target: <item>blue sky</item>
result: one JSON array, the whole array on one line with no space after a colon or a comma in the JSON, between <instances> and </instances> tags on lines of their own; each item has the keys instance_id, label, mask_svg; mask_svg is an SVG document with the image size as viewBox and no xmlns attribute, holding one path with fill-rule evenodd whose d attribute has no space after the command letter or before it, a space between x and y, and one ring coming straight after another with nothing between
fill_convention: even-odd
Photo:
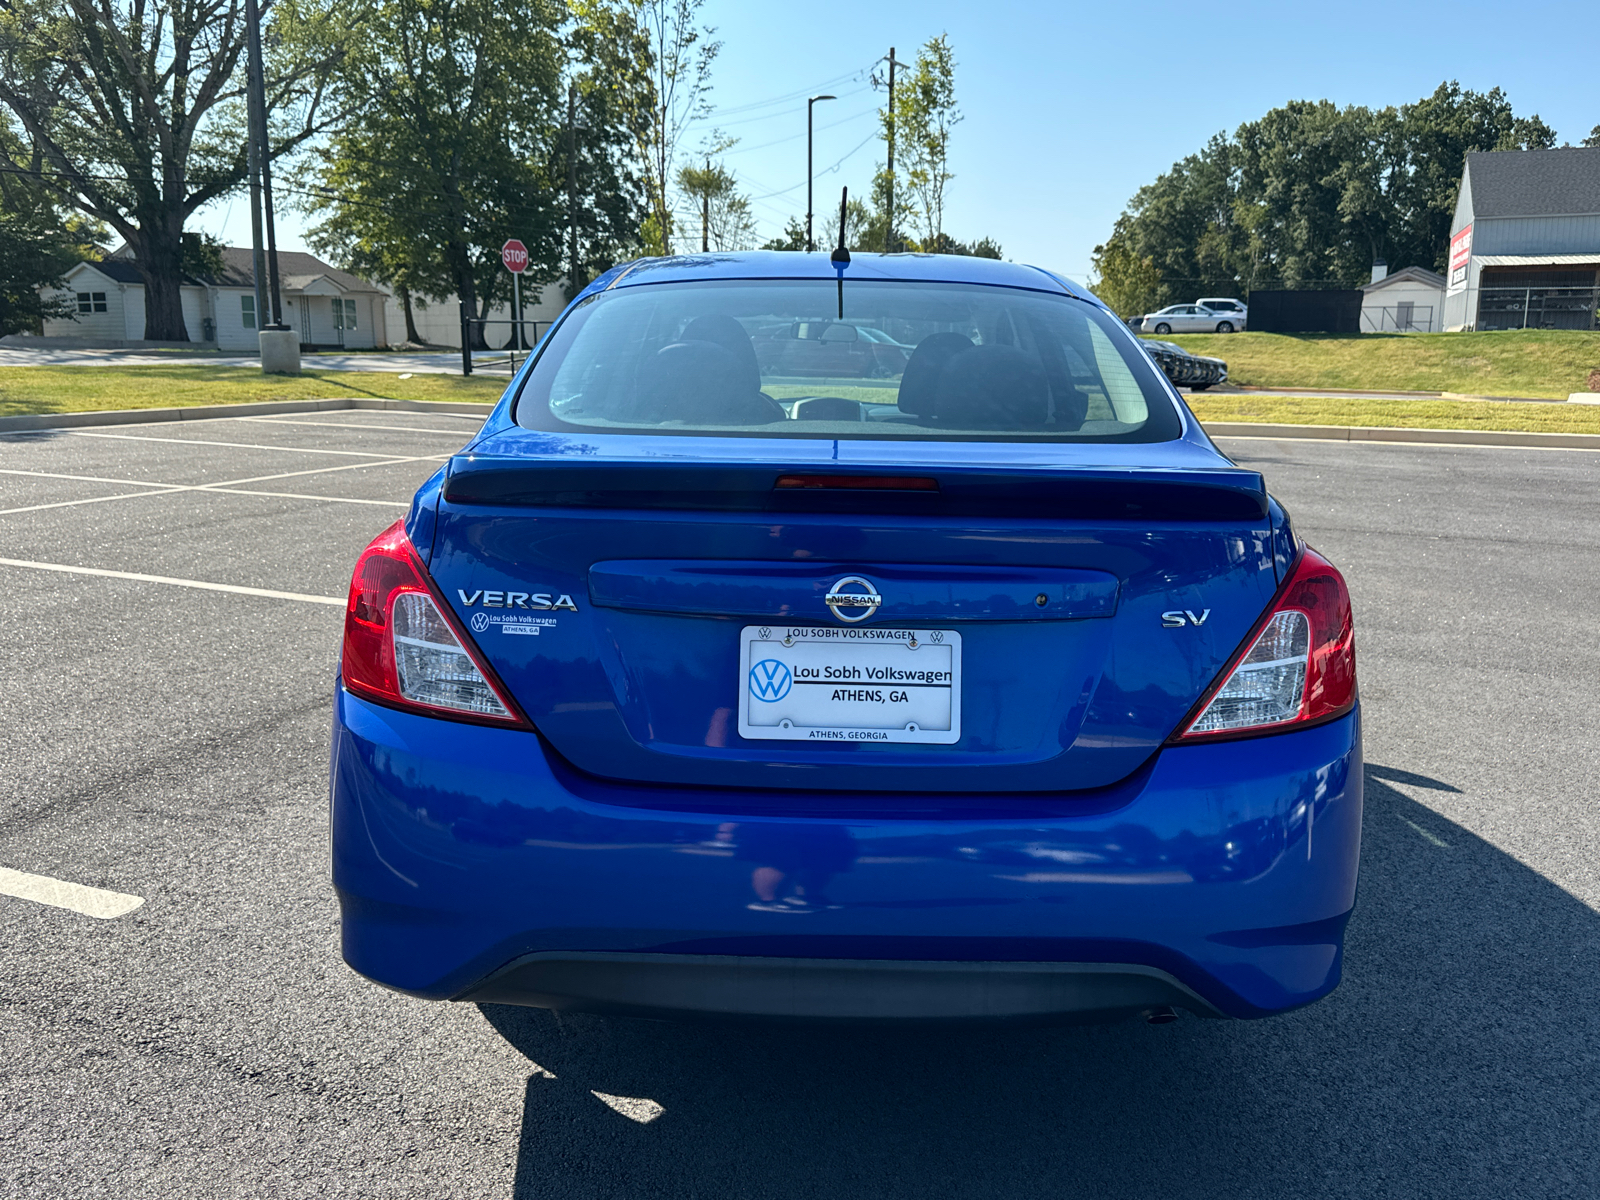
<instances>
[{"instance_id":1,"label":"blue sky","mask_svg":"<svg viewBox=\"0 0 1600 1200\"><path fill-rule=\"evenodd\" d=\"M1563 139L1579 142L1600 120L1600 78L1594 53L1600 42L1600 7L1568 0L1427 5L1346 0L1336 7L1254 2L1161 3L919 2L812 0L804 6L737 0L707 0L702 14L724 44L714 72L715 125L741 140L725 157L754 201L764 237L805 209L805 94L822 90L840 98L816 107L817 209L843 185L864 193L883 150L872 114L883 96L866 89L866 71L894 45L904 62L926 38L947 31L957 56L957 96L966 119L955 130L946 228L963 241L992 236L1010 257L1086 277L1092 253L1134 191L1210 138L1293 98L1378 106L1414 101L1452 77L1473 90L1504 89L1518 114L1539 113ZM249 244L245 204L222 202L193 222L235 244ZM303 249L301 220L287 211L279 221L280 248ZM686 136L683 149L693 150L709 127Z\"/></svg>"}]
</instances>

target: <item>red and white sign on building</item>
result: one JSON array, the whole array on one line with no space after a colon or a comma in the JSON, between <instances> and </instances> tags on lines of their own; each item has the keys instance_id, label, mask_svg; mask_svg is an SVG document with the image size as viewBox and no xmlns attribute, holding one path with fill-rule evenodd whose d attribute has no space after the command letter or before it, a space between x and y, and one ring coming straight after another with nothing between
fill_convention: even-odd
<instances>
[{"instance_id":1,"label":"red and white sign on building","mask_svg":"<svg viewBox=\"0 0 1600 1200\"><path fill-rule=\"evenodd\" d=\"M1450 245L1448 286L1447 290L1452 293L1460 290L1466 286L1469 270L1471 255L1473 227L1470 223L1451 238Z\"/></svg>"},{"instance_id":2,"label":"red and white sign on building","mask_svg":"<svg viewBox=\"0 0 1600 1200\"><path fill-rule=\"evenodd\" d=\"M526 247L519 239L509 239L504 244L501 251L502 262L507 270L515 275L519 275L525 271L529 262L529 254Z\"/></svg>"}]
</instances>

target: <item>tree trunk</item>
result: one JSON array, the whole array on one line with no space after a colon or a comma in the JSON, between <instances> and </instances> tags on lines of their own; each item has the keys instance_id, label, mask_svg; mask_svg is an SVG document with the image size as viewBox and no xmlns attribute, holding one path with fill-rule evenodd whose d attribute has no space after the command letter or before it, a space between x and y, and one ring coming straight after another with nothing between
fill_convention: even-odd
<instances>
[{"instance_id":1,"label":"tree trunk","mask_svg":"<svg viewBox=\"0 0 1600 1200\"><path fill-rule=\"evenodd\" d=\"M130 242L137 266L145 282L145 320L144 339L152 340L190 341L182 310L182 257L181 220L162 219L169 213L153 219L141 220L139 236ZM172 225L177 225L177 232L170 231Z\"/></svg>"},{"instance_id":2,"label":"tree trunk","mask_svg":"<svg viewBox=\"0 0 1600 1200\"><path fill-rule=\"evenodd\" d=\"M476 283L471 267L468 248L463 240L457 239L449 243L448 254L457 289L457 296L467 313L476 315L478 311ZM469 349L487 349L484 333L484 326L479 321L473 321L470 326Z\"/></svg>"},{"instance_id":3,"label":"tree trunk","mask_svg":"<svg viewBox=\"0 0 1600 1200\"><path fill-rule=\"evenodd\" d=\"M397 292L402 304L405 323L406 339L408 343L420 344L422 340L416 330L409 289L405 287L399 287Z\"/></svg>"}]
</instances>

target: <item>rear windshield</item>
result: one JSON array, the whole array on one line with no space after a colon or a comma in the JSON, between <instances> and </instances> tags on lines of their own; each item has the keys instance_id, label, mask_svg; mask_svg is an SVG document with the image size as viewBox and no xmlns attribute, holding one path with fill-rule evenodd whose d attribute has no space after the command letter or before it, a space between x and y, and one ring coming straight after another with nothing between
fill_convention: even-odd
<instances>
[{"instance_id":1,"label":"rear windshield","mask_svg":"<svg viewBox=\"0 0 1600 1200\"><path fill-rule=\"evenodd\" d=\"M1003 287L945 284L805 280L701 282L624 287L586 299L549 335L517 399L516 418L522 426L544 430L643 431L659 434L984 440L1163 441L1180 436L1180 419L1153 366L1121 324L1091 304L1070 297Z\"/></svg>"}]
</instances>

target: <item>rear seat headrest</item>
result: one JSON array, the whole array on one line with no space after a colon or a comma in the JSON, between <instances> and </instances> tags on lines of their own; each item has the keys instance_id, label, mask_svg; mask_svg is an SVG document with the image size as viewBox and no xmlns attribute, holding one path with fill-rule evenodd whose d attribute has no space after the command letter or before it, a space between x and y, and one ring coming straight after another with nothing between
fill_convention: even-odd
<instances>
[{"instance_id":1,"label":"rear seat headrest","mask_svg":"<svg viewBox=\"0 0 1600 1200\"><path fill-rule=\"evenodd\" d=\"M946 365L957 353L974 348L971 339L956 332L940 332L924 338L915 348L904 368L898 393L898 408L903 412L918 416L931 417L935 414L939 382Z\"/></svg>"},{"instance_id":2,"label":"rear seat headrest","mask_svg":"<svg viewBox=\"0 0 1600 1200\"><path fill-rule=\"evenodd\" d=\"M1035 356L1007 345L982 345L961 350L946 363L940 377L934 412L937 421L970 428L994 427L1008 429L1041 427L1049 423L1050 395L1047 375Z\"/></svg>"}]
</instances>

